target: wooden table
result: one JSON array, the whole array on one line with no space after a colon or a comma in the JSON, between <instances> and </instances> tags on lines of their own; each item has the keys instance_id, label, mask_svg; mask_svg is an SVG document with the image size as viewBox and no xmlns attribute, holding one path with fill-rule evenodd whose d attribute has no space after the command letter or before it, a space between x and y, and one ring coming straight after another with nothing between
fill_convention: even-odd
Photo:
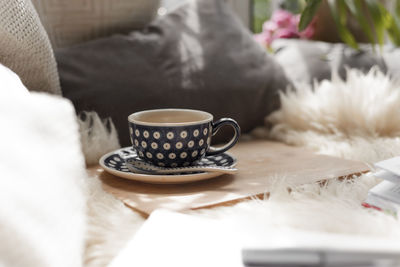
<instances>
[{"instance_id":1,"label":"wooden table","mask_svg":"<svg viewBox=\"0 0 400 267\"><path fill-rule=\"evenodd\" d=\"M156 185L137 182L120 178L107 173L98 166L89 167L89 173L101 180L104 190L112 194L133 209L147 215L157 208L163 208L177 210L197 209L221 205L231 204L255 196L266 195L275 183L284 183L286 187L315 182L362 173L369 170L366 164L359 162L347 160L329 156L319 155L302 148L288 146L281 143L261 140L239 142L230 152L237 157L239 173L232 175L225 175L208 180L188 184L176 185Z\"/></svg>"}]
</instances>

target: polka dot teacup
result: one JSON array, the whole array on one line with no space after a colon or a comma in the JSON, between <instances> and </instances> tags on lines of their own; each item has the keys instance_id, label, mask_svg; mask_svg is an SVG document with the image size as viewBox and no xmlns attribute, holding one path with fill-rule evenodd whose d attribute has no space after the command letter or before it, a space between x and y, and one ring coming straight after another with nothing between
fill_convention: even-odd
<instances>
[{"instance_id":1,"label":"polka dot teacup","mask_svg":"<svg viewBox=\"0 0 400 267\"><path fill-rule=\"evenodd\" d=\"M156 166L169 167L181 167L191 165L206 155L214 155L226 151L236 144L240 134L240 128L236 121L232 119L226 118L221 119L214 123L212 115L208 112L186 109L159 109L138 112L132 114L128 117L130 134L131 140L133 147L137 152L140 158ZM229 143L222 147L217 149L210 146L212 136L222 125L229 125L234 128L235 134Z\"/></svg>"}]
</instances>

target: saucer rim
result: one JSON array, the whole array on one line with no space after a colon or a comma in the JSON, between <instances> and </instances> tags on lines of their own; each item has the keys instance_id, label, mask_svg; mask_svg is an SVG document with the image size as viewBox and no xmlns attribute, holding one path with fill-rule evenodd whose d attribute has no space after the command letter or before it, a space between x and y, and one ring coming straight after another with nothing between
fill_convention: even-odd
<instances>
[{"instance_id":1,"label":"saucer rim","mask_svg":"<svg viewBox=\"0 0 400 267\"><path fill-rule=\"evenodd\" d=\"M187 183L209 179L223 175L225 173L215 172L203 172L192 174L176 174L172 175L158 174L143 174L131 172L123 172L109 167L104 164L104 160L108 157L114 154L118 154L116 152L120 150L133 148L131 146L127 146L112 151L103 155L99 160L99 164L103 169L105 171L111 174L125 179L143 182L157 184L172 184ZM226 154L230 156L234 161L231 167L236 167L237 163L237 159L232 154L227 152L220 153L222 154Z\"/></svg>"}]
</instances>

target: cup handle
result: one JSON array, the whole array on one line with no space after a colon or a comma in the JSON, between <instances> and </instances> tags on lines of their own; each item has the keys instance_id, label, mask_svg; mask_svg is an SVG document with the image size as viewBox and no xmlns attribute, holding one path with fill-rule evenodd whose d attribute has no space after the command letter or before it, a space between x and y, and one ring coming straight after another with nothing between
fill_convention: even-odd
<instances>
[{"instance_id":1,"label":"cup handle","mask_svg":"<svg viewBox=\"0 0 400 267\"><path fill-rule=\"evenodd\" d=\"M215 148L210 146L207 152L206 151L206 156L209 156L219 154L225 152L236 144L239 138L240 134L240 127L236 121L232 119L228 118L223 118L213 123L212 124L212 135L213 137L222 126L228 125L234 128L235 133L232 139L225 145L219 148Z\"/></svg>"}]
</instances>

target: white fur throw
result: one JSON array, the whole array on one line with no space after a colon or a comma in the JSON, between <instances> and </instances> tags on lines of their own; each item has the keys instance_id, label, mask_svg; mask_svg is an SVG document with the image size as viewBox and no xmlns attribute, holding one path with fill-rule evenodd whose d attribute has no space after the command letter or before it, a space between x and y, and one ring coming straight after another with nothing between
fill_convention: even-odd
<instances>
[{"instance_id":1,"label":"white fur throw","mask_svg":"<svg viewBox=\"0 0 400 267\"><path fill-rule=\"evenodd\" d=\"M0 124L4 126L0 134L0 187L3 191L0 195L0 266L106 266L143 223L144 219L110 195L102 190L99 181L86 177L79 141L78 127L71 104L64 100L37 93L29 94L15 74L0 65ZM311 88L302 87L281 95L282 107L268 119L274 124L271 131L257 130L265 135L291 144L305 146L318 152L358 160L373 162L396 155L400 155L396 107L400 100L397 85L376 70L365 75L352 69L348 74L349 80L343 81L336 77L332 82L326 81ZM192 213L193 216L203 216L219 218L239 231L245 231L257 238L258 231L283 228L379 237L400 240L400 220L376 211L364 209L360 205L368 190L379 181L369 173L351 181L334 180L321 187L318 183L294 187L285 182L285 177L275 177L276 185L265 190L272 192L269 200L251 200L231 207L200 210ZM98 120L94 122L83 120L80 126L82 133L88 133L89 125L98 125L99 134L93 130L89 135L80 137L92 163L102 152L98 149L105 141L107 150L117 146L116 133ZM287 187L292 187L292 192L287 191ZM87 205L85 210L85 196Z\"/></svg>"},{"instance_id":2,"label":"white fur throw","mask_svg":"<svg viewBox=\"0 0 400 267\"><path fill-rule=\"evenodd\" d=\"M347 75L348 80L344 81L337 77L330 81L325 81L312 87L297 84L297 89L281 94L282 108L267 118L273 125L271 132L264 128L256 130L254 134L260 137L277 139L289 144L307 147L317 152L361 161L374 162L396 155L400 155L399 127L397 114L400 101L399 87L383 74L374 69L365 75L356 70L350 70ZM200 210L192 213L193 216L202 216L218 218L241 232L245 232L257 239L257 233L264 231L285 228L317 232L342 233L352 235L400 240L400 220L380 212L363 208L361 204L370 188L380 181L370 174L348 181L333 180L323 186L319 184L312 184L294 187L285 182L285 177L273 177L276 181L276 185L265 190L271 192L269 200L252 200L234 206ZM132 238L144 219L136 218L136 223L126 224L127 219L116 220L116 213L123 214L120 209L102 207L113 215L106 220L107 224L94 220L91 228L95 227L104 236L111 234L116 237L114 242L109 239L102 244L96 243L96 254L93 249L86 255L91 257L86 266L98 266L95 261L105 264L113 258L108 251L116 251L115 246L122 247L130 232ZM292 191L288 192L287 187L291 187ZM135 220L131 217L131 223Z\"/></svg>"},{"instance_id":3,"label":"white fur throw","mask_svg":"<svg viewBox=\"0 0 400 267\"><path fill-rule=\"evenodd\" d=\"M79 134L73 107L69 101L41 93L29 93L16 75L0 64L0 189L0 266L69 267L82 266L82 256L84 252L84 242L86 226L86 190L84 184L86 176L84 160L81 152Z\"/></svg>"},{"instance_id":4,"label":"white fur throw","mask_svg":"<svg viewBox=\"0 0 400 267\"><path fill-rule=\"evenodd\" d=\"M320 83L315 83L313 87L306 85L297 85L297 90L290 90L285 93L281 93L281 109L269 116L266 120L274 126L268 136L286 143L299 146L306 146L320 153L369 162L375 162L396 155L400 155L400 85L386 76L377 69L371 69L366 75L357 70L348 70L346 82L337 75L333 75L332 81L325 80Z\"/></svg>"}]
</instances>

